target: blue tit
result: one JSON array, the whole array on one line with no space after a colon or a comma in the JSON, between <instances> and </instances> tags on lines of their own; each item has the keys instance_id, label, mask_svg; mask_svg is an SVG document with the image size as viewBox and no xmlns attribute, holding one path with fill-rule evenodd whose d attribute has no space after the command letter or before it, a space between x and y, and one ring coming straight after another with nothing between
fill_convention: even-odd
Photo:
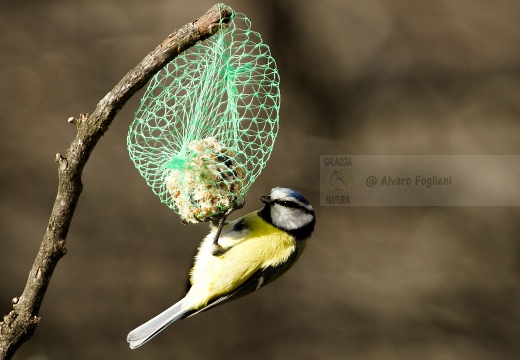
<instances>
[{"instance_id":1,"label":"blue tit","mask_svg":"<svg viewBox=\"0 0 520 360\"><path fill-rule=\"evenodd\" d=\"M159 333L172 323L251 293L276 279L290 268L302 253L315 225L315 214L313 208L304 196L293 190L286 188L273 188L269 195L259 197L264 204L261 210L253 212L238 219L224 224L221 228L220 236L216 237L216 227L201 241L190 276L191 287L184 298L163 312L129 333L127 337L131 350L141 346Z\"/></svg>"}]
</instances>

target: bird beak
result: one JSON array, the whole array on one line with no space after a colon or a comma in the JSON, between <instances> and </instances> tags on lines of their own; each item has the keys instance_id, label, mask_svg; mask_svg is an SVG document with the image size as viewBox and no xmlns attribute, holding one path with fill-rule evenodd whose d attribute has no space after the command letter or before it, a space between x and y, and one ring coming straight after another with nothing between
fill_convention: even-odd
<instances>
[{"instance_id":1,"label":"bird beak","mask_svg":"<svg viewBox=\"0 0 520 360\"><path fill-rule=\"evenodd\" d=\"M271 201L271 197L268 195L264 195L266 196L260 196L260 200L265 204L268 205L272 203Z\"/></svg>"}]
</instances>

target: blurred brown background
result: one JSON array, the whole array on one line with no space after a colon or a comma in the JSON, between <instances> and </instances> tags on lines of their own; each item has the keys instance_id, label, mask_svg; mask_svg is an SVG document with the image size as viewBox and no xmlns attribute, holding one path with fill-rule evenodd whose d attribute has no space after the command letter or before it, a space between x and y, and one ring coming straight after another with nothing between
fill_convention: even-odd
<instances>
[{"instance_id":1,"label":"blurred brown background","mask_svg":"<svg viewBox=\"0 0 520 360\"><path fill-rule=\"evenodd\" d=\"M261 207L257 197L275 186L293 187L306 195L315 206L318 218L317 230L302 259L285 277L255 294L176 324L145 346L130 352L125 341L127 332L183 297L187 273L199 239L208 231L206 225L181 225L176 214L160 203L133 167L126 150L125 136L142 91L125 106L95 150L83 174L84 189L68 237L68 253L59 263L41 310L42 319L34 337L21 348L14 359L426 359L517 359L520 355L520 210L516 207L319 207L319 155L331 154L520 154L520 2L515 0L381 1L326 0L322 1L230 1L226 4L247 15L273 51L282 80L281 130L270 162L250 192L244 213ZM23 1L1 0L0 5L0 314L10 311L12 298L20 295L46 226L57 187L55 153L65 152L75 135L75 127L66 123L67 117L93 111L97 103L127 72L172 31L199 17L214 3L210 1Z\"/></svg>"}]
</instances>

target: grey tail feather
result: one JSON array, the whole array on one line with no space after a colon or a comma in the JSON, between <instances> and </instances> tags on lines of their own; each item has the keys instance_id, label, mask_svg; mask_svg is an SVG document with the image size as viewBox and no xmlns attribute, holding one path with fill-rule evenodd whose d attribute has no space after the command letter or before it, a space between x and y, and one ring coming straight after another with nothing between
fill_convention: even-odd
<instances>
[{"instance_id":1,"label":"grey tail feather","mask_svg":"<svg viewBox=\"0 0 520 360\"><path fill-rule=\"evenodd\" d=\"M174 322L182 319L190 315L193 311L188 310L188 311L182 309L183 300L180 301L145 323L130 332L127 337L131 349L138 348L147 342L167 327Z\"/></svg>"}]
</instances>

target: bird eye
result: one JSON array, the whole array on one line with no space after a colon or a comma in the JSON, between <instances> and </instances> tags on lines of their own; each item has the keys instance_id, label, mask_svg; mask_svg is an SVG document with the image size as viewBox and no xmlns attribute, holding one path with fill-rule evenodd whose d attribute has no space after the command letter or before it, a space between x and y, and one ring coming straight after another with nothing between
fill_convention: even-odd
<instances>
[{"instance_id":1,"label":"bird eye","mask_svg":"<svg viewBox=\"0 0 520 360\"><path fill-rule=\"evenodd\" d=\"M288 207L290 206L290 202L288 201L280 201L279 204L283 206Z\"/></svg>"}]
</instances>

